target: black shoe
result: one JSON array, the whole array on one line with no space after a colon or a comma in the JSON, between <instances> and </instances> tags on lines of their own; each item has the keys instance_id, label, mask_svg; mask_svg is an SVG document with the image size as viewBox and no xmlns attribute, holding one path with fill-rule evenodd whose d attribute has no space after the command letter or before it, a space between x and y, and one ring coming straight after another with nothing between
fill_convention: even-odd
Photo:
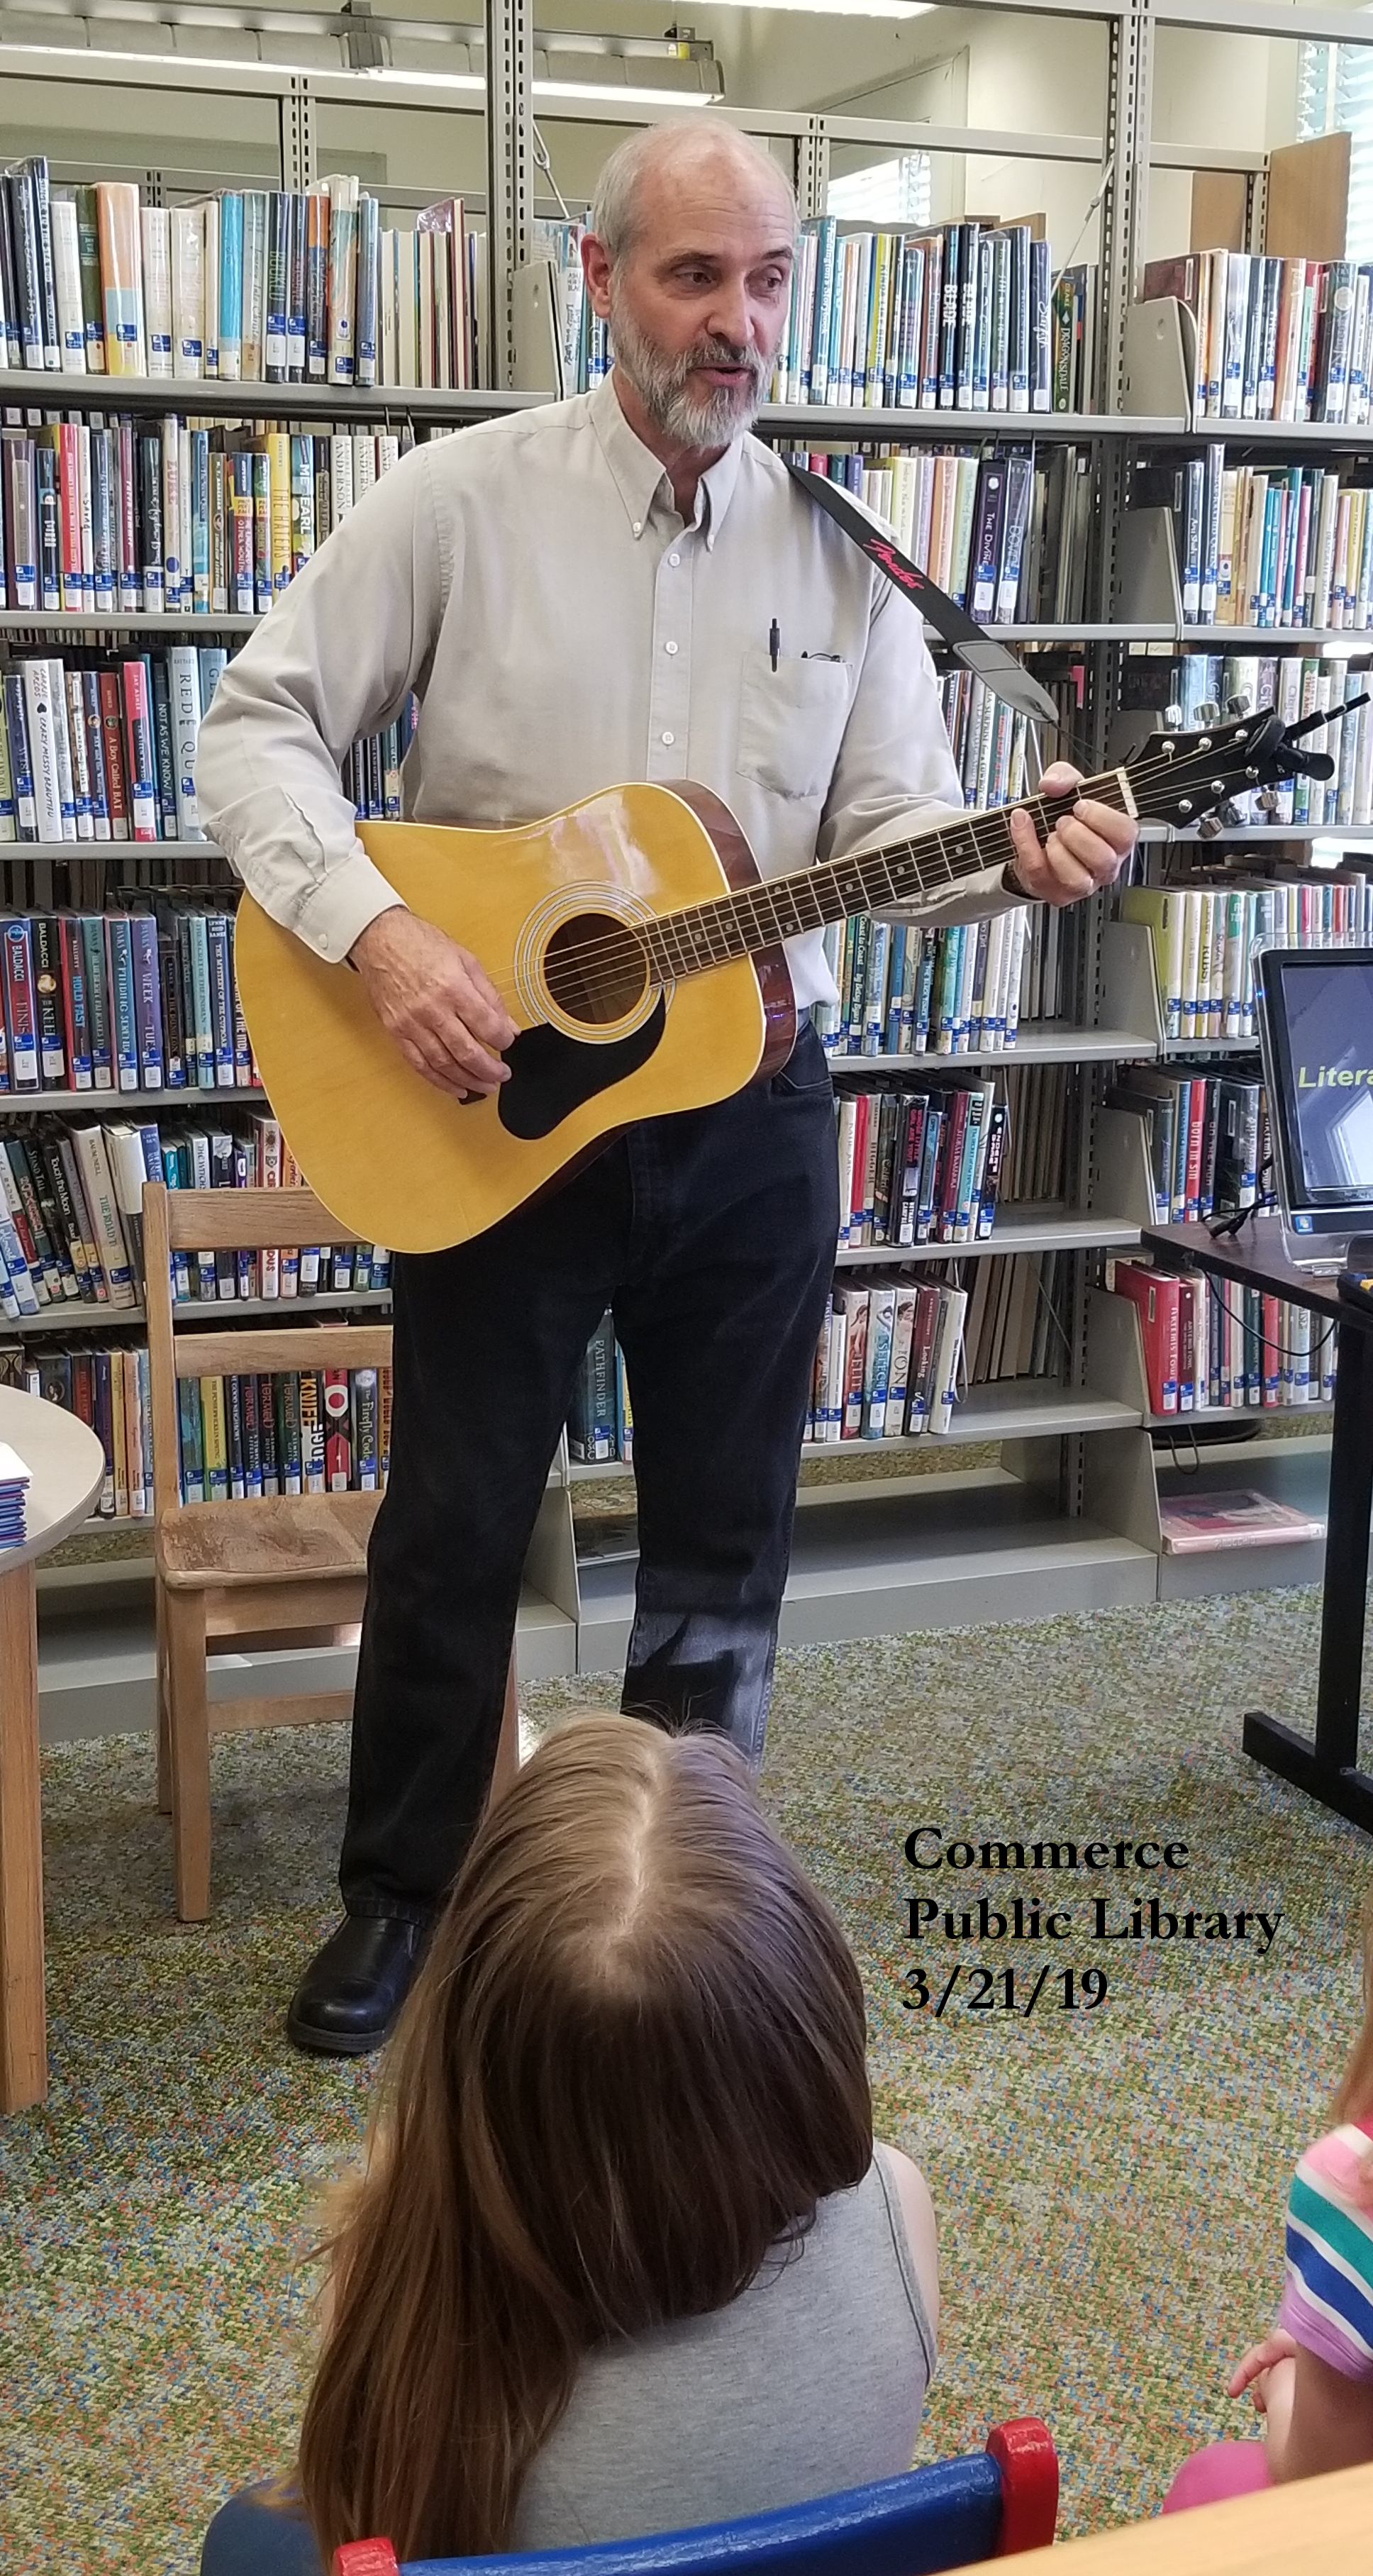
<instances>
[{"instance_id":1,"label":"black shoe","mask_svg":"<svg viewBox=\"0 0 1373 2576\"><path fill-rule=\"evenodd\" d=\"M368 2054L381 2046L393 2026L419 1964L428 1926L398 1916L348 1915L319 1952L293 1997L285 2022L289 2038L304 2051L345 2056Z\"/></svg>"}]
</instances>

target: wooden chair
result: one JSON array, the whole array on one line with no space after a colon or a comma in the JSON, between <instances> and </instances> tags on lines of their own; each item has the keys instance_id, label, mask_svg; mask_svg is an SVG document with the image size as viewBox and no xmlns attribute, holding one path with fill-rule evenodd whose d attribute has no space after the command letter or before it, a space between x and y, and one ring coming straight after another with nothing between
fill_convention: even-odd
<instances>
[{"instance_id":1,"label":"wooden chair","mask_svg":"<svg viewBox=\"0 0 1373 2576\"><path fill-rule=\"evenodd\" d=\"M1051 2545L1057 2516L1058 2466L1052 2438L1042 2421L1026 2417L990 2427L985 2450L861 2487L737 2521L626 2540L505 2556L407 2561L400 2570L389 2542L377 2538L344 2545L335 2553L332 2576L924 2576ZM219 2554L212 2525L203 2565L212 2576Z\"/></svg>"},{"instance_id":2,"label":"wooden chair","mask_svg":"<svg viewBox=\"0 0 1373 2576\"><path fill-rule=\"evenodd\" d=\"M347 1492L181 1505L177 1381L221 1374L390 1366L391 1325L276 1322L205 1330L207 1311L226 1318L231 1308L173 1304L171 1252L349 1242L355 1235L307 1190L168 1191L162 1183L147 1183L143 1200L154 1478L159 1804L172 1817L176 1910L182 1920L203 1920L210 1909L209 1734L347 1718L352 1694L340 1691L209 1700L207 1654L271 1645L333 1643L338 1628L361 1620L366 1584L366 1549L380 1494ZM518 1766L516 1664L511 1658L492 1795L499 1795Z\"/></svg>"}]
</instances>

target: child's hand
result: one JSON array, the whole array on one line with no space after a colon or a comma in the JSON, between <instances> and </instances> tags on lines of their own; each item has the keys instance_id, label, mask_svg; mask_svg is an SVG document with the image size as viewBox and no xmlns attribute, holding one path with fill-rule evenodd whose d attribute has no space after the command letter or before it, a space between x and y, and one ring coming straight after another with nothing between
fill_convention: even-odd
<instances>
[{"instance_id":1,"label":"child's hand","mask_svg":"<svg viewBox=\"0 0 1373 2576\"><path fill-rule=\"evenodd\" d=\"M1237 2366L1228 2385L1228 2394L1236 2398L1252 2387L1255 2406L1260 2413L1266 2412L1267 2395L1266 2382L1267 2374L1278 2362L1295 2356L1298 2347L1291 2335L1280 2329L1274 2329L1264 2340L1247 2351Z\"/></svg>"}]
</instances>

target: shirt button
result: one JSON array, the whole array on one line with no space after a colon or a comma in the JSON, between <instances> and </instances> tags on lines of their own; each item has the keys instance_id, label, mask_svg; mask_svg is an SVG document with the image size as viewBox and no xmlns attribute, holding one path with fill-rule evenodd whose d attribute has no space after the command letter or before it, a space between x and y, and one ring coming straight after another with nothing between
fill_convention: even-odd
<instances>
[{"instance_id":1,"label":"shirt button","mask_svg":"<svg viewBox=\"0 0 1373 2576\"><path fill-rule=\"evenodd\" d=\"M668 641L664 647L665 653L670 656L676 656L678 649L677 643L673 641Z\"/></svg>"},{"instance_id":2,"label":"shirt button","mask_svg":"<svg viewBox=\"0 0 1373 2576\"><path fill-rule=\"evenodd\" d=\"M636 519L632 524L632 533L637 538L642 532L642 521Z\"/></svg>"},{"instance_id":3,"label":"shirt button","mask_svg":"<svg viewBox=\"0 0 1373 2576\"><path fill-rule=\"evenodd\" d=\"M675 741L675 734L671 731L664 731L661 736L661 740L664 745L670 747L674 745Z\"/></svg>"},{"instance_id":4,"label":"shirt button","mask_svg":"<svg viewBox=\"0 0 1373 2576\"><path fill-rule=\"evenodd\" d=\"M327 934L322 933L317 935L316 942L318 949L322 952L327 951L328 943Z\"/></svg>"},{"instance_id":5,"label":"shirt button","mask_svg":"<svg viewBox=\"0 0 1373 2576\"><path fill-rule=\"evenodd\" d=\"M679 565L681 560L679 552L674 551L669 554L668 561L671 566L675 567Z\"/></svg>"}]
</instances>

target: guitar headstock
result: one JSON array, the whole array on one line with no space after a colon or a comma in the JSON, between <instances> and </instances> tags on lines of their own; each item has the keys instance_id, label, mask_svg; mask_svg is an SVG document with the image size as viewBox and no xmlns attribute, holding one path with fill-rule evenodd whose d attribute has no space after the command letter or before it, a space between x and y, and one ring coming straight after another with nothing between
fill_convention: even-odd
<instances>
[{"instance_id":1,"label":"guitar headstock","mask_svg":"<svg viewBox=\"0 0 1373 2576\"><path fill-rule=\"evenodd\" d=\"M1141 820L1163 822L1184 829L1198 824L1240 794L1275 787L1298 773L1328 777L1333 767L1327 756L1301 751L1276 711L1268 707L1231 722L1191 732L1174 729L1153 733L1125 770Z\"/></svg>"}]
</instances>

